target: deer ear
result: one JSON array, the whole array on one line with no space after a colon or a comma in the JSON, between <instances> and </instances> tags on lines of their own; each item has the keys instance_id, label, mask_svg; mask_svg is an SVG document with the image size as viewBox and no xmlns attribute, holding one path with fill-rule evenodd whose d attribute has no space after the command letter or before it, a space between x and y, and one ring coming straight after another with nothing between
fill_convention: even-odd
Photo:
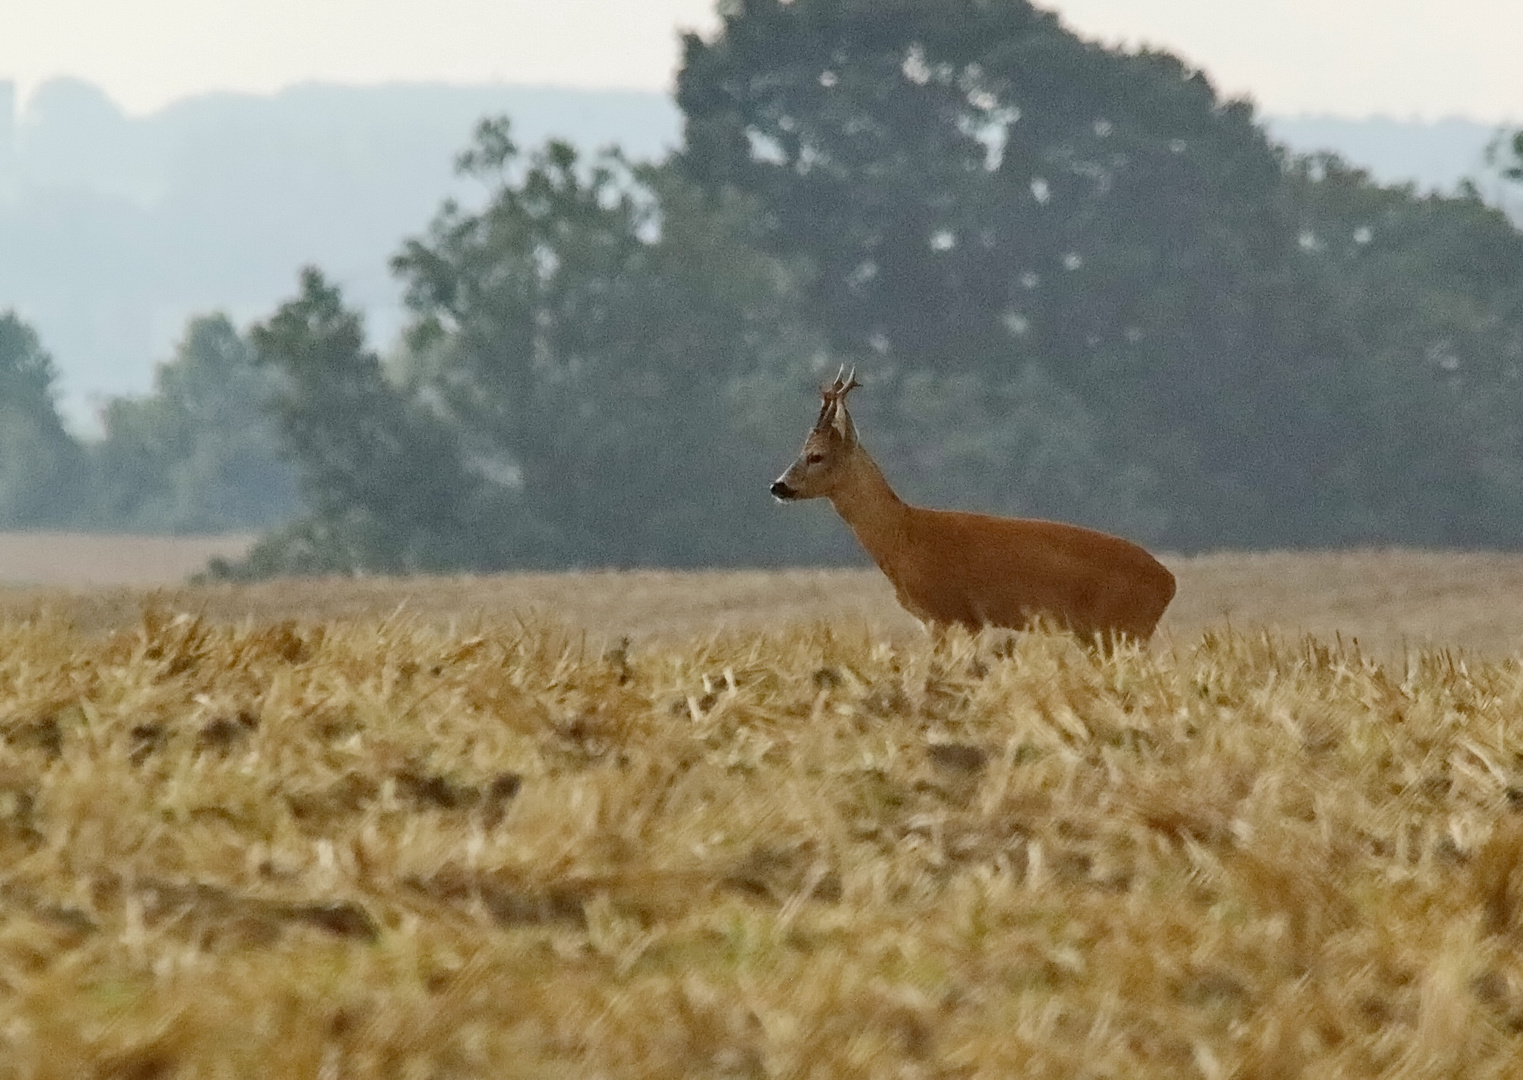
<instances>
[{"instance_id":1,"label":"deer ear","mask_svg":"<svg viewBox=\"0 0 1523 1080\"><path fill-rule=\"evenodd\" d=\"M838 398L833 404L832 414L830 420L831 427L841 439L844 445L849 447L856 445L857 437L853 423L843 400Z\"/></svg>"},{"instance_id":2,"label":"deer ear","mask_svg":"<svg viewBox=\"0 0 1523 1080\"><path fill-rule=\"evenodd\" d=\"M824 431L830 429L833 423L834 402L828 395L824 395L820 411L814 426L814 431Z\"/></svg>"}]
</instances>

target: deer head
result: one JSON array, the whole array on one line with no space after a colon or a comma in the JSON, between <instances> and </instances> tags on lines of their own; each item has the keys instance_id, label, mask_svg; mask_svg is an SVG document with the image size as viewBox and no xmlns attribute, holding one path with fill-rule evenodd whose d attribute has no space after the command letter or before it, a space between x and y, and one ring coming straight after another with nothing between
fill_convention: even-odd
<instances>
[{"instance_id":1,"label":"deer head","mask_svg":"<svg viewBox=\"0 0 1523 1080\"><path fill-rule=\"evenodd\" d=\"M858 447L857 435L846 407L846 397L852 389L860 385L855 379L855 368L843 381L844 364L833 382L821 390L822 406L814 427L807 436L800 455L771 486L770 491L780 501L829 496L835 488L845 464Z\"/></svg>"}]
</instances>

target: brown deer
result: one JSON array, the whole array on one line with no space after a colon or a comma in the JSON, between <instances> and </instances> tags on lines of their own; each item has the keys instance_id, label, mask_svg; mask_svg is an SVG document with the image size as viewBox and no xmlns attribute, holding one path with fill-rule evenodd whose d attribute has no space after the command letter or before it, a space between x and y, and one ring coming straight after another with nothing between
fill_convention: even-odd
<instances>
[{"instance_id":1,"label":"brown deer","mask_svg":"<svg viewBox=\"0 0 1523 1080\"><path fill-rule=\"evenodd\" d=\"M823 405L800 455L770 487L779 501L827 497L893 586L900 604L928 626L952 624L1023 628L1034 618L1046 617L1087 639L1100 634L1108 644L1123 635L1147 639L1176 591L1175 577L1143 548L1124 539L1071 524L915 507L900 500L860 442L846 407L846 397L858 384L852 374L822 389Z\"/></svg>"}]
</instances>

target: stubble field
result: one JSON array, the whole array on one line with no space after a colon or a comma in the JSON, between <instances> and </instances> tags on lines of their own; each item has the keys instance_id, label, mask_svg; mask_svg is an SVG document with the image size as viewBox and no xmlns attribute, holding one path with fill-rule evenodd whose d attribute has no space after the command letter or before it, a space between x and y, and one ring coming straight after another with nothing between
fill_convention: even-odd
<instances>
[{"instance_id":1,"label":"stubble field","mask_svg":"<svg viewBox=\"0 0 1523 1080\"><path fill-rule=\"evenodd\" d=\"M90 591L0 589L0 1077L1031 1076L1076 1077L1515 1076L1523 1063L1523 721L1523 558L1368 552L1175 559L1181 594L1156 642L1102 657L1057 634L925 637L871 572L583 575Z\"/></svg>"}]
</instances>

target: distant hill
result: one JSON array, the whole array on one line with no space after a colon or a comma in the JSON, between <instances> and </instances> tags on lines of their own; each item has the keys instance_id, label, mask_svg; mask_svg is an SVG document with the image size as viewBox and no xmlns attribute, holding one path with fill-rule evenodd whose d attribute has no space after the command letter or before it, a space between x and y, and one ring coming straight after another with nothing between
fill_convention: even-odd
<instances>
[{"instance_id":1,"label":"distant hill","mask_svg":"<svg viewBox=\"0 0 1523 1080\"><path fill-rule=\"evenodd\" d=\"M223 309L241 323L266 314L294 288L298 266L316 262L343 284L350 299L366 310L373 338L383 344L393 339L403 317L386 263L404 237L421 232L446 195L469 198L471 190L453 177L452 163L480 116L507 113L525 147L559 136L587 150L615 143L635 158L659 158L680 139L680 116L671 99L657 93L501 86L396 85L362 88L309 84L269 96L214 94L186 99L143 118L128 118L101 90L76 79L59 79L41 86L18 114L12 85L0 81L0 310L15 306L39 330L63 371L64 408L75 425L88 430L95 405L106 397L148 390L155 361L165 359L191 314ZM1414 182L1424 189L1452 190L1462 177L1481 175L1493 128L1459 119L1432 123L1311 117L1268 117L1268 132L1295 150L1333 149L1386 182ZM1482 183L1484 193L1502 199L1499 185Z\"/></svg>"},{"instance_id":2,"label":"distant hill","mask_svg":"<svg viewBox=\"0 0 1523 1080\"><path fill-rule=\"evenodd\" d=\"M1499 127L1454 117L1430 122L1375 117L1359 119L1314 115L1264 118L1264 125L1271 137L1299 152L1330 150L1367 169L1377 181L1388 184L1414 183L1420 191L1454 192L1464 178L1479 180L1485 192L1486 148L1497 136Z\"/></svg>"}]
</instances>

